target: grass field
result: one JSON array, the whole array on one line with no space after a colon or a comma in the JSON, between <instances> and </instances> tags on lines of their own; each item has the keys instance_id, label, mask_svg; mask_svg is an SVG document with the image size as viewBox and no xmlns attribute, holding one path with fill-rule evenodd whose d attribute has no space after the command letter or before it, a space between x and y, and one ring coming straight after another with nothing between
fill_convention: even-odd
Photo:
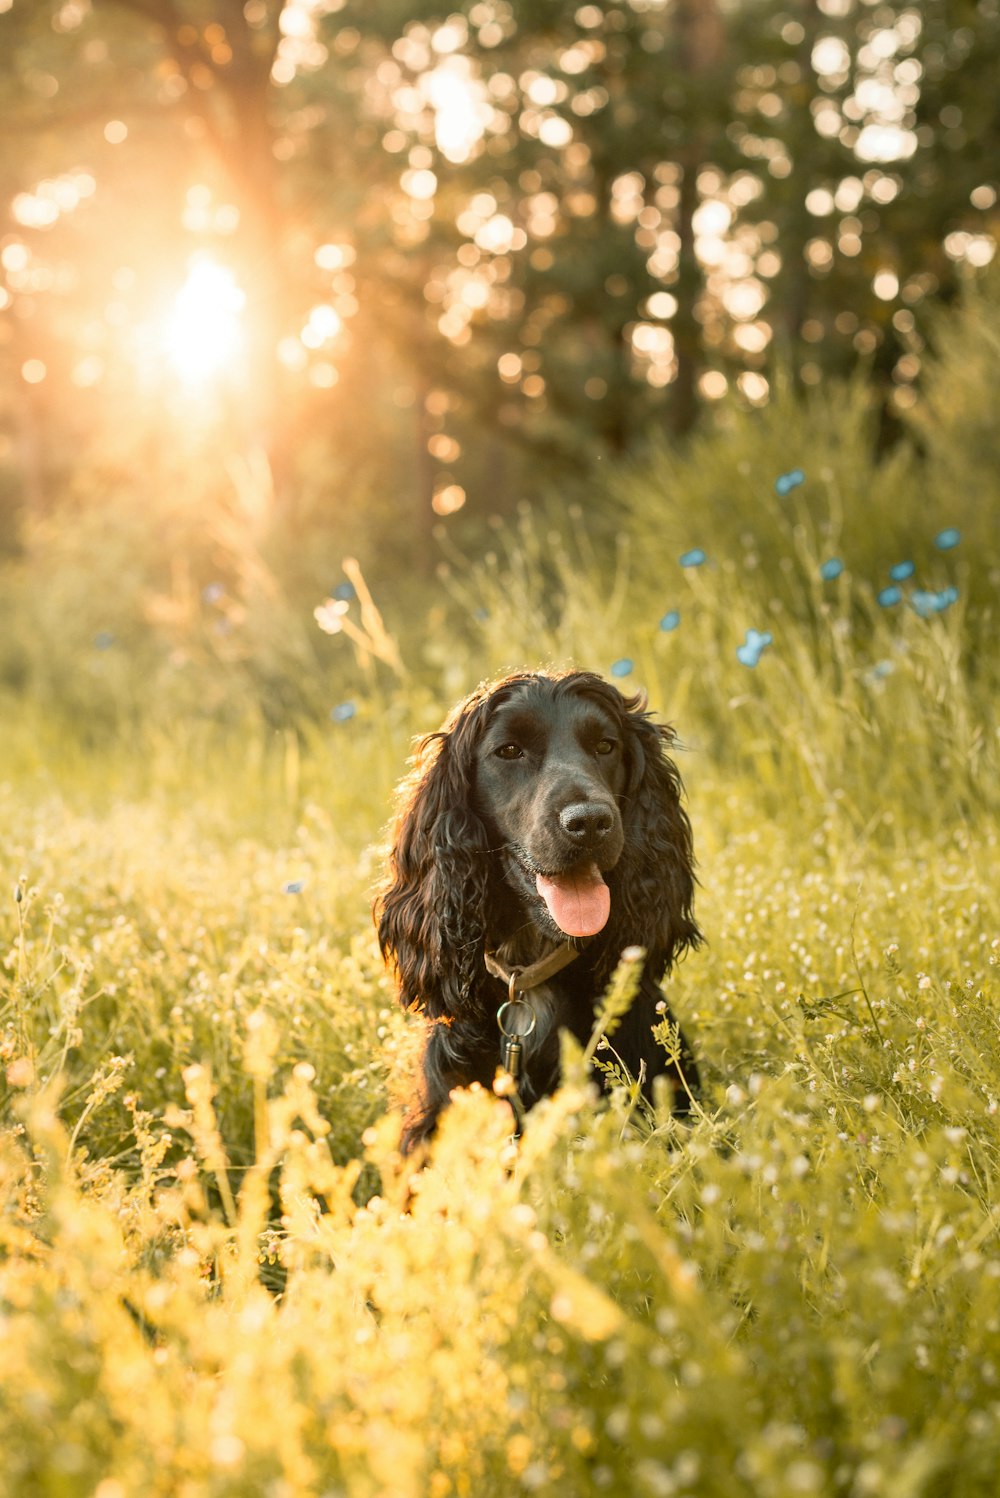
<instances>
[{"instance_id":1,"label":"grass field","mask_svg":"<svg viewBox=\"0 0 1000 1498\"><path fill-rule=\"evenodd\" d=\"M994 1494L1000 1462L1000 919L995 558L982 545L935 543L954 518L897 462L857 476L857 441L830 442L784 497L773 486L789 465L780 412L751 455L718 441L677 470L623 476L618 548L528 516L475 566L455 559L428 614L382 637L373 615L334 641L314 689L355 712L268 728L249 700L240 720L180 712L166 667L146 700L123 646L65 645L79 654L7 704L0 792L4 901L0 918L0 1015L6 1082L0 1174L0 1425L4 1492L16 1495L487 1498L506 1493L881 1498ZM511 1146L505 1107L481 1092L455 1102L428 1167L415 1178L396 1155L396 1098L414 1045L377 958L368 908L391 802L412 739L481 675L523 664L573 662L648 688L654 708L679 726L701 881L697 910L710 944L685 962L668 987L707 1080L693 1127L639 1111L626 1090L599 1108L568 1051L565 1088L535 1113L520 1149ZM122 718L94 735L69 719L89 689ZM897 603L878 602L891 566L915 557ZM753 666L737 656L749 628L773 635ZM206 693L231 680L191 649ZM700 482L705 495L686 510L662 501ZM731 479L750 488L730 513Z\"/></svg>"}]
</instances>

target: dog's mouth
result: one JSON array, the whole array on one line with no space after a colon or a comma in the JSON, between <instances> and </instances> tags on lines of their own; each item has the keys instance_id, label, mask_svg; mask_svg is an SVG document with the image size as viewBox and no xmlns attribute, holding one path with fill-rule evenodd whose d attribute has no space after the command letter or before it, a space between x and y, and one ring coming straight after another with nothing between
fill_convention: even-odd
<instances>
[{"instance_id":1,"label":"dog's mouth","mask_svg":"<svg viewBox=\"0 0 1000 1498\"><path fill-rule=\"evenodd\" d=\"M595 935L603 929L610 917L611 899L610 890L596 861L588 860L560 872L544 872L518 857L519 870L534 886L555 926L567 936L576 938Z\"/></svg>"}]
</instances>

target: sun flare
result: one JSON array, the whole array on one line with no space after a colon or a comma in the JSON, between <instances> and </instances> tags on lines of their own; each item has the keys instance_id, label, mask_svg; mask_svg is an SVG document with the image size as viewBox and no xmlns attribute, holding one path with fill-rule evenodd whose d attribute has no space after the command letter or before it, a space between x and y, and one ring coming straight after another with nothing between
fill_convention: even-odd
<instances>
[{"instance_id":1,"label":"sun flare","mask_svg":"<svg viewBox=\"0 0 1000 1498\"><path fill-rule=\"evenodd\" d=\"M233 365L244 348L242 319L246 298L231 270L208 258L200 257L192 260L186 281L178 292L166 321L164 339L166 352L178 375L188 384L197 385L211 379Z\"/></svg>"}]
</instances>

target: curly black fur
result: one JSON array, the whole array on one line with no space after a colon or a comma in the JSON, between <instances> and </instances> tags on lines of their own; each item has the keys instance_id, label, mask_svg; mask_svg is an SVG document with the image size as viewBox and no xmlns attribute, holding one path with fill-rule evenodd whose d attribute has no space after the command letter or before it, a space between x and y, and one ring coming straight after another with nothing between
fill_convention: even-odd
<instances>
[{"instance_id":1,"label":"curly black fur","mask_svg":"<svg viewBox=\"0 0 1000 1498\"><path fill-rule=\"evenodd\" d=\"M610 915L599 933L576 939L581 955L532 997L539 1019L519 1088L528 1105L558 1082L558 1029L568 1027L582 1042L588 1038L604 988L626 947L641 946L647 953L640 993L615 1037L615 1049L635 1076L644 1064L647 1092L657 1074L674 1083L675 1107L682 1113L697 1085L697 1068L685 1045L679 1067L670 1065L649 1032L662 1019L660 981L680 954L702 941L692 910L695 880L691 828L681 802L681 777L665 751L676 740L672 729L650 719L643 696L626 697L595 674L573 671L564 675L518 674L480 688L455 708L441 730L422 740L403 792L387 880L375 904L380 947L397 972L400 1002L428 1018L421 1082L407 1121L403 1143L408 1149L431 1133L452 1089L476 1081L491 1087L500 1058L496 1012L506 993L484 964L486 949L499 951L507 966L532 962L566 939L532 887L530 876L598 862L610 892ZM565 831L569 810L601 811L599 831ZM498 744L514 730L516 742Z\"/></svg>"}]
</instances>

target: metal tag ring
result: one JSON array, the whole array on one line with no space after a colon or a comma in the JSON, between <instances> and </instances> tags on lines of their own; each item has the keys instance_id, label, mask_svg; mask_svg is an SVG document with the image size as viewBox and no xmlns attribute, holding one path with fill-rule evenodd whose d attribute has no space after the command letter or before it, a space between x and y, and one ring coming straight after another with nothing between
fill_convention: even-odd
<instances>
[{"instance_id":1,"label":"metal tag ring","mask_svg":"<svg viewBox=\"0 0 1000 1498\"><path fill-rule=\"evenodd\" d=\"M536 1025L536 1018L533 1008L526 1000L516 998L505 1001L497 1011L497 1023L502 1034L509 1039L521 1039L531 1035ZM521 1011L527 1016L527 1022L523 1028L508 1028L508 1024L513 1017L507 1013L514 1010Z\"/></svg>"}]
</instances>

